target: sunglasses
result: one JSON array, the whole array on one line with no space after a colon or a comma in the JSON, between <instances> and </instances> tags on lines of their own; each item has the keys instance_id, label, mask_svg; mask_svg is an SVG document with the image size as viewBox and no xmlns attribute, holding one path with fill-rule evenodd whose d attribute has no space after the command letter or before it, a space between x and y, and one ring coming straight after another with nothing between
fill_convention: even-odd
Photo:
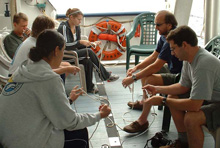
<instances>
[{"instance_id":1,"label":"sunglasses","mask_svg":"<svg viewBox=\"0 0 220 148\"><path fill-rule=\"evenodd\" d=\"M155 24L158 28L159 27L164 24L166 23L157 23Z\"/></svg>"},{"instance_id":2,"label":"sunglasses","mask_svg":"<svg viewBox=\"0 0 220 148\"><path fill-rule=\"evenodd\" d=\"M174 49L170 49L171 52L174 52L175 48Z\"/></svg>"}]
</instances>

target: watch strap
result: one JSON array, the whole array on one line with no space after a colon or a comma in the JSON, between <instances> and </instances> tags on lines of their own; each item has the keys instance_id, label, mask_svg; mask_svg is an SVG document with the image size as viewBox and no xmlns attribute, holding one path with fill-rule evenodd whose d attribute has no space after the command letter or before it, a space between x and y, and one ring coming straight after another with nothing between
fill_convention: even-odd
<instances>
[{"instance_id":1,"label":"watch strap","mask_svg":"<svg viewBox=\"0 0 220 148\"><path fill-rule=\"evenodd\" d=\"M134 74L133 73L132 78L134 81L137 81L136 75Z\"/></svg>"},{"instance_id":2,"label":"watch strap","mask_svg":"<svg viewBox=\"0 0 220 148\"><path fill-rule=\"evenodd\" d=\"M162 104L164 106L166 106L166 102L167 98L165 97L163 97Z\"/></svg>"}]
</instances>

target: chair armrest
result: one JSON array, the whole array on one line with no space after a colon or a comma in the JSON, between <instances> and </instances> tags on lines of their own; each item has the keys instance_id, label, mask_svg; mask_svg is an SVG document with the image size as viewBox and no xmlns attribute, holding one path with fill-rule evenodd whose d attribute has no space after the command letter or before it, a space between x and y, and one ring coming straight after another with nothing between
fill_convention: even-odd
<instances>
[{"instance_id":1,"label":"chair armrest","mask_svg":"<svg viewBox=\"0 0 220 148\"><path fill-rule=\"evenodd\" d=\"M4 46L4 41L5 37L9 34L8 32L4 32L4 35L1 35L0 38L0 48L2 53L6 58L10 63L12 60L7 53Z\"/></svg>"},{"instance_id":2,"label":"chair armrest","mask_svg":"<svg viewBox=\"0 0 220 148\"><path fill-rule=\"evenodd\" d=\"M72 51L64 50L64 55L71 55L77 58L78 58L78 55L76 51Z\"/></svg>"},{"instance_id":3,"label":"chair armrest","mask_svg":"<svg viewBox=\"0 0 220 148\"><path fill-rule=\"evenodd\" d=\"M70 51L64 50L64 55L63 57L65 58L74 60L74 62L75 66L79 67L81 69L79 73L81 86L82 86L85 92L87 92L86 80L84 66L81 64L79 64L79 60L78 55L76 51ZM63 61L67 61L69 60L65 60Z\"/></svg>"},{"instance_id":4,"label":"chair armrest","mask_svg":"<svg viewBox=\"0 0 220 148\"><path fill-rule=\"evenodd\" d=\"M130 39L129 40L133 37L134 37L136 30L137 27L139 23L139 19L140 15L139 15L135 17L133 23L131 27L131 29L126 35L126 39Z\"/></svg>"},{"instance_id":5,"label":"chair armrest","mask_svg":"<svg viewBox=\"0 0 220 148\"><path fill-rule=\"evenodd\" d=\"M126 35L126 43L127 51L131 50L130 49L130 40L134 37L136 30L137 27L139 23L139 15L135 17L133 21L133 23L131 27L131 29Z\"/></svg>"},{"instance_id":6,"label":"chair armrest","mask_svg":"<svg viewBox=\"0 0 220 148\"><path fill-rule=\"evenodd\" d=\"M0 75L0 84L2 89L3 87L1 86L5 86L10 77L7 77ZM0 90L0 92L1 92L1 91Z\"/></svg>"},{"instance_id":7,"label":"chair armrest","mask_svg":"<svg viewBox=\"0 0 220 148\"><path fill-rule=\"evenodd\" d=\"M64 50L64 56L62 57L67 58L73 59L77 67L78 65L79 67L79 60L78 55L76 51L70 51Z\"/></svg>"},{"instance_id":8,"label":"chair armrest","mask_svg":"<svg viewBox=\"0 0 220 148\"><path fill-rule=\"evenodd\" d=\"M0 56L0 64L5 67L7 67L5 68L9 70L10 64L11 66L11 61L8 60L1 55Z\"/></svg>"},{"instance_id":9,"label":"chair armrest","mask_svg":"<svg viewBox=\"0 0 220 148\"><path fill-rule=\"evenodd\" d=\"M209 51L212 51L213 49L214 48L220 44L220 36L216 36L211 39L210 40L205 46L205 49Z\"/></svg>"},{"instance_id":10,"label":"chair armrest","mask_svg":"<svg viewBox=\"0 0 220 148\"><path fill-rule=\"evenodd\" d=\"M3 80L9 80L10 77L7 77L0 75L0 80L3 81L1 80L5 81Z\"/></svg>"}]
</instances>

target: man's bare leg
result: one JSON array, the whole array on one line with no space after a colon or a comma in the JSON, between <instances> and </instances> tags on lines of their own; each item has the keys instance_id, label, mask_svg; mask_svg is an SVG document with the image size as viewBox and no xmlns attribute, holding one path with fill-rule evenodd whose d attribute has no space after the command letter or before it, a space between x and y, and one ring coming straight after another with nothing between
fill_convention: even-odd
<instances>
[{"instance_id":1,"label":"man's bare leg","mask_svg":"<svg viewBox=\"0 0 220 148\"><path fill-rule=\"evenodd\" d=\"M143 108L142 113L138 120L136 121L138 121L140 125L142 125L147 122L147 118L150 112L152 105L145 103L144 104L144 100L148 99L147 98L146 92L147 91L143 90L143 97L145 92L145 99L144 96L141 102L143 104ZM145 79L145 86L146 84L157 85L164 85L163 80L160 74L154 74L150 76ZM142 86L144 86L143 84Z\"/></svg>"},{"instance_id":2,"label":"man's bare leg","mask_svg":"<svg viewBox=\"0 0 220 148\"><path fill-rule=\"evenodd\" d=\"M162 77L160 74L154 74L148 77L144 77L143 79L141 79L142 86L145 86L146 84L157 85L161 85L159 86L164 85ZM141 101L140 102L142 105L143 103L143 101L147 98L148 98L146 94L146 92L147 91L143 90L143 96Z\"/></svg>"},{"instance_id":3,"label":"man's bare leg","mask_svg":"<svg viewBox=\"0 0 220 148\"><path fill-rule=\"evenodd\" d=\"M206 124L206 118L204 112L200 110L199 112L188 112L186 113L184 123L186 128L188 140L189 146L191 148L203 148L204 140L204 133L202 128L203 127L201 126Z\"/></svg>"}]
</instances>

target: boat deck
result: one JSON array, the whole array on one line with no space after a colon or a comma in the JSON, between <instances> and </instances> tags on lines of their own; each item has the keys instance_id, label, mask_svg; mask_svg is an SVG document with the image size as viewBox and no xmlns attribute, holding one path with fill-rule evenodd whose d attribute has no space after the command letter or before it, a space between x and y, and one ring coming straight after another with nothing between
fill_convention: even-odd
<instances>
[{"instance_id":1,"label":"boat deck","mask_svg":"<svg viewBox=\"0 0 220 148\"><path fill-rule=\"evenodd\" d=\"M150 125L149 129L146 132L137 134L131 134L124 132L121 128L133 121L137 119L142 111L132 110L126 105L128 101L136 100L140 100L142 96L141 92L141 85L140 81L134 82L134 87L133 100L132 95L128 88L126 90L121 84L122 80L126 75L125 65L119 65L115 66L106 66L107 69L120 76L119 80L112 82L105 82L101 83L97 82L98 84L98 88L104 86L100 92L103 97L103 91L105 91L111 107L112 111L112 116L116 125L118 125L111 130L110 123L113 123L108 119L103 119L97 124L88 128L89 132L90 140L90 147L93 148L135 148L143 148L146 144L147 140L154 136L156 132L160 132L162 128L163 110L158 110L157 106L151 109L151 113L157 113L155 116L152 114L148 117ZM86 96L80 96L75 102L75 106L73 103L72 107L77 110L78 113L96 113L101 102L94 99L99 99L99 94L90 94L89 93L90 97ZM77 76L70 76L66 80L66 91L69 92L73 87L75 85L79 84L79 80L77 80ZM170 129L166 136L168 139L175 140L177 137L177 132L174 124L171 119ZM209 134L205 132L205 137L204 148L214 148L214 141L213 137ZM152 147L149 141L148 147ZM118 136L119 138L119 147L118 144ZM96 81L94 78L94 84ZM111 137L115 135L115 138ZM114 141L115 143L116 146L114 146ZM100 84L103 86L99 86Z\"/></svg>"}]
</instances>

